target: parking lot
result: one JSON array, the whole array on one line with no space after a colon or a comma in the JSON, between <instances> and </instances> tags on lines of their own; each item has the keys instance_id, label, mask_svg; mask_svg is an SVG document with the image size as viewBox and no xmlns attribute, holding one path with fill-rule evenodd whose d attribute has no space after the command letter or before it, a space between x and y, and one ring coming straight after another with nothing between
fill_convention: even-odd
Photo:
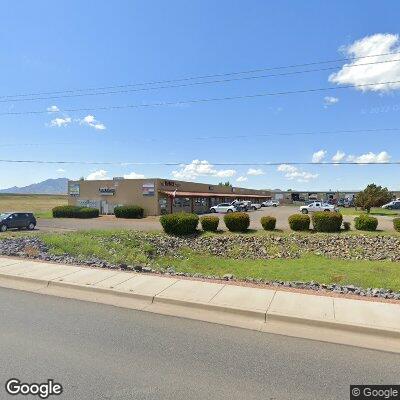
<instances>
[{"instance_id":1,"label":"parking lot","mask_svg":"<svg viewBox=\"0 0 400 400\"><path fill-rule=\"evenodd\" d=\"M118 219L110 215L101 217L94 219L83 220L77 219L38 219L37 229L44 231L71 231L91 229L129 229L147 231L159 231L162 229L159 221L159 217L149 217L134 220L130 219ZM262 208L256 211L250 211L250 229L262 229L260 222L261 217L265 215L273 216L277 218L277 222L276 229L285 231L289 230L288 218L291 214L298 213L298 207L292 206L281 206L275 207ZM393 227L392 218L387 216L378 216L379 224L377 230L394 231ZM344 221L353 221L354 216L344 216ZM218 216L223 221L224 214L209 214ZM225 228L224 223L221 221L220 228Z\"/></svg>"}]
</instances>

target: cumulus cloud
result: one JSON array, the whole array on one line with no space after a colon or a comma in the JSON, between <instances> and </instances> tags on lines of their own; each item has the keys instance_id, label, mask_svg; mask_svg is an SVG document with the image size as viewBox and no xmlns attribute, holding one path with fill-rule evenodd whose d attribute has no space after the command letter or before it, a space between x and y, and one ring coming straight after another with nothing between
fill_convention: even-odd
<instances>
[{"instance_id":1,"label":"cumulus cloud","mask_svg":"<svg viewBox=\"0 0 400 400\"><path fill-rule=\"evenodd\" d=\"M295 180L298 182L308 182L313 179L315 179L320 175L318 174L314 174L309 172L298 170L300 169L292 165L286 164L282 164L277 167L277 171L284 173L285 178L289 179L290 180Z\"/></svg>"},{"instance_id":2,"label":"cumulus cloud","mask_svg":"<svg viewBox=\"0 0 400 400\"><path fill-rule=\"evenodd\" d=\"M172 175L177 179L189 179L194 180L201 176L207 176L223 178L228 177L233 177L237 172L233 169L218 170L211 164L205 160L193 160L190 164L182 165L181 169L172 171Z\"/></svg>"},{"instance_id":3,"label":"cumulus cloud","mask_svg":"<svg viewBox=\"0 0 400 400\"><path fill-rule=\"evenodd\" d=\"M343 158L344 160L346 154L342 151L338 150L332 158L333 163L334 162L338 162L343 161Z\"/></svg>"},{"instance_id":4,"label":"cumulus cloud","mask_svg":"<svg viewBox=\"0 0 400 400\"><path fill-rule=\"evenodd\" d=\"M79 121L81 125L85 125L93 128L97 130L105 130L106 128L106 126L102 123L96 120L95 116L91 115L88 115L83 118L84 119L79 120Z\"/></svg>"},{"instance_id":5,"label":"cumulus cloud","mask_svg":"<svg viewBox=\"0 0 400 400\"><path fill-rule=\"evenodd\" d=\"M395 34L386 34L378 33L358 40L348 46L342 48L343 52L350 58L355 58L351 62L344 64L341 70L329 76L329 81L335 83L345 85L364 85L369 83L394 82L373 86L367 86L357 87L356 90L365 91L386 92L392 90L396 90L400 89L400 82L393 81L400 81L400 62L386 62L399 59L399 54L393 54L378 56L373 55L380 54L394 53L400 51L400 44L399 35ZM366 56L373 56L375 57L359 58ZM369 65L357 66L361 64L371 64ZM376 64L369 63L380 62Z\"/></svg>"},{"instance_id":6,"label":"cumulus cloud","mask_svg":"<svg viewBox=\"0 0 400 400\"><path fill-rule=\"evenodd\" d=\"M50 126L53 127L64 127L68 125L72 122L72 119L69 117L60 117L58 118L54 118L54 119L50 121Z\"/></svg>"},{"instance_id":7,"label":"cumulus cloud","mask_svg":"<svg viewBox=\"0 0 400 400\"><path fill-rule=\"evenodd\" d=\"M56 105L52 105L52 106L47 107L47 111L50 112L59 112L60 110Z\"/></svg>"},{"instance_id":8,"label":"cumulus cloud","mask_svg":"<svg viewBox=\"0 0 400 400\"><path fill-rule=\"evenodd\" d=\"M369 152L358 156L352 155L347 156L347 160L351 162L362 163L386 163L390 161L391 157L386 151L382 151L378 153Z\"/></svg>"},{"instance_id":9,"label":"cumulus cloud","mask_svg":"<svg viewBox=\"0 0 400 400\"><path fill-rule=\"evenodd\" d=\"M141 174L134 172L130 172L129 174L125 174L124 177L126 179L142 179L146 177L142 174Z\"/></svg>"},{"instance_id":10,"label":"cumulus cloud","mask_svg":"<svg viewBox=\"0 0 400 400\"><path fill-rule=\"evenodd\" d=\"M318 151L314 153L313 152L312 158L312 162L314 163L318 163L322 161L325 157L327 153L327 151L322 149Z\"/></svg>"},{"instance_id":11,"label":"cumulus cloud","mask_svg":"<svg viewBox=\"0 0 400 400\"><path fill-rule=\"evenodd\" d=\"M245 176L240 176L235 180L238 182L243 182L247 181L248 178Z\"/></svg>"},{"instance_id":12,"label":"cumulus cloud","mask_svg":"<svg viewBox=\"0 0 400 400\"><path fill-rule=\"evenodd\" d=\"M264 174L264 171L261 169L259 169L249 168L247 172L247 175L254 176L259 176Z\"/></svg>"},{"instance_id":13,"label":"cumulus cloud","mask_svg":"<svg viewBox=\"0 0 400 400\"><path fill-rule=\"evenodd\" d=\"M324 108L326 108L339 102L339 98L331 96L327 96L325 97L324 98Z\"/></svg>"},{"instance_id":14,"label":"cumulus cloud","mask_svg":"<svg viewBox=\"0 0 400 400\"><path fill-rule=\"evenodd\" d=\"M108 176L108 172L105 170L101 170L103 169L99 170L98 170L91 173L86 177L86 180L105 180L110 179Z\"/></svg>"}]
</instances>

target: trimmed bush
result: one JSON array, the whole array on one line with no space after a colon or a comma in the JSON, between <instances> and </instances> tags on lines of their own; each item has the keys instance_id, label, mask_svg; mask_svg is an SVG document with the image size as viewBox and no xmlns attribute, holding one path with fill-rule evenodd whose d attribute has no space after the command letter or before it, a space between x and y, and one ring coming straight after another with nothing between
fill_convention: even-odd
<instances>
[{"instance_id":1,"label":"trimmed bush","mask_svg":"<svg viewBox=\"0 0 400 400\"><path fill-rule=\"evenodd\" d=\"M367 231L374 231L377 229L378 223L378 219L374 217L364 214L362 214L354 219L355 224L355 228L358 230Z\"/></svg>"},{"instance_id":2,"label":"trimmed bush","mask_svg":"<svg viewBox=\"0 0 400 400\"><path fill-rule=\"evenodd\" d=\"M295 231L308 231L310 226L310 219L309 215L305 214L294 214L290 216L289 216L288 220L290 228Z\"/></svg>"},{"instance_id":3,"label":"trimmed bush","mask_svg":"<svg viewBox=\"0 0 400 400\"><path fill-rule=\"evenodd\" d=\"M262 226L264 230L271 231L275 229L276 225L276 218L271 216L263 216L260 221Z\"/></svg>"},{"instance_id":4,"label":"trimmed bush","mask_svg":"<svg viewBox=\"0 0 400 400\"><path fill-rule=\"evenodd\" d=\"M400 218L394 218L393 221L393 225L395 230L399 232L400 232Z\"/></svg>"},{"instance_id":5,"label":"trimmed bush","mask_svg":"<svg viewBox=\"0 0 400 400\"><path fill-rule=\"evenodd\" d=\"M66 206L57 206L52 209L52 213L54 218L81 218L85 219L90 218L95 218L99 216L99 210L94 208L81 207L68 205Z\"/></svg>"},{"instance_id":6,"label":"trimmed bush","mask_svg":"<svg viewBox=\"0 0 400 400\"><path fill-rule=\"evenodd\" d=\"M215 216L203 216L200 220L202 228L203 231L207 231L216 232L218 228L219 222L219 217Z\"/></svg>"},{"instance_id":7,"label":"trimmed bush","mask_svg":"<svg viewBox=\"0 0 400 400\"><path fill-rule=\"evenodd\" d=\"M322 211L320 212L316 212L312 214L312 220L313 226L315 231L320 232L339 232L342 224L343 218L342 214L335 212L330 212Z\"/></svg>"},{"instance_id":8,"label":"trimmed bush","mask_svg":"<svg viewBox=\"0 0 400 400\"><path fill-rule=\"evenodd\" d=\"M118 206L114 208L114 214L116 218L125 218L136 219L143 218L144 214L144 210L142 207L134 205L129 205L125 206Z\"/></svg>"},{"instance_id":9,"label":"trimmed bush","mask_svg":"<svg viewBox=\"0 0 400 400\"><path fill-rule=\"evenodd\" d=\"M199 217L195 214L182 212L180 213L162 215L160 218L160 222L163 228L165 233L169 234L178 235L187 235L195 233L196 231L199 220Z\"/></svg>"},{"instance_id":10,"label":"trimmed bush","mask_svg":"<svg viewBox=\"0 0 400 400\"><path fill-rule=\"evenodd\" d=\"M236 212L234 213L228 213L224 216L224 220L226 227L230 230L228 231L237 232L246 232L250 224L250 218L248 214L244 212Z\"/></svg>"},{"instance_id":11,"label":"trimmed bush","mask_svg":"<svg viewBox=\"0 0 400 400\"><path fill-rule=\"evenodd\" d=\"M344 222L343 223L343 228L345 231L349 231L351 228L351 223L346 221Z\"/></svg>"}]
</instances>

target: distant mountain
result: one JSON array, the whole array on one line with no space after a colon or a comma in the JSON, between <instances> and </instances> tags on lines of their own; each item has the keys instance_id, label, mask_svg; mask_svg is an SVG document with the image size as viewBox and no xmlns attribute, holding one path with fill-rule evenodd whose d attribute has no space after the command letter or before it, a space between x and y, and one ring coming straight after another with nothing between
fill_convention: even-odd
<instances>
[{"instance_id":1,"label":"distant mountain","mask_svg":"<svg viewBox=\"0 0 400 400\"><path fill-rule=\"evenodd\" d=\"M26 186L20 187L15 186L10 188L0 190L0 193L26 194L67 194L68 180L67 178L58 178L56 179L48 179L44 181Z\"/></svg>"}]
</instances>

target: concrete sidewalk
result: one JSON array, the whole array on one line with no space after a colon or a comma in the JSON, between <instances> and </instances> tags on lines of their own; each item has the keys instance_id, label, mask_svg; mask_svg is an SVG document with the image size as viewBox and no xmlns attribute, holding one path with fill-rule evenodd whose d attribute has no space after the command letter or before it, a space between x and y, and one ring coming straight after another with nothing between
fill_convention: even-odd
<instances>
[{"instance_id":1,"label":"concrete sidewalk","mask_svg":"<svg viewBox=\"0 0 400 400\"><path fill-rule=\"evenodd\" d=\"M157 313L195 319L272 333L370 348L400 353L400 304L383 303L256 288L167 277L136 273L39 262L23 259L2 257L0 261L0 286L45 294L96 302Z\"/></svg>"}]
</instances>

